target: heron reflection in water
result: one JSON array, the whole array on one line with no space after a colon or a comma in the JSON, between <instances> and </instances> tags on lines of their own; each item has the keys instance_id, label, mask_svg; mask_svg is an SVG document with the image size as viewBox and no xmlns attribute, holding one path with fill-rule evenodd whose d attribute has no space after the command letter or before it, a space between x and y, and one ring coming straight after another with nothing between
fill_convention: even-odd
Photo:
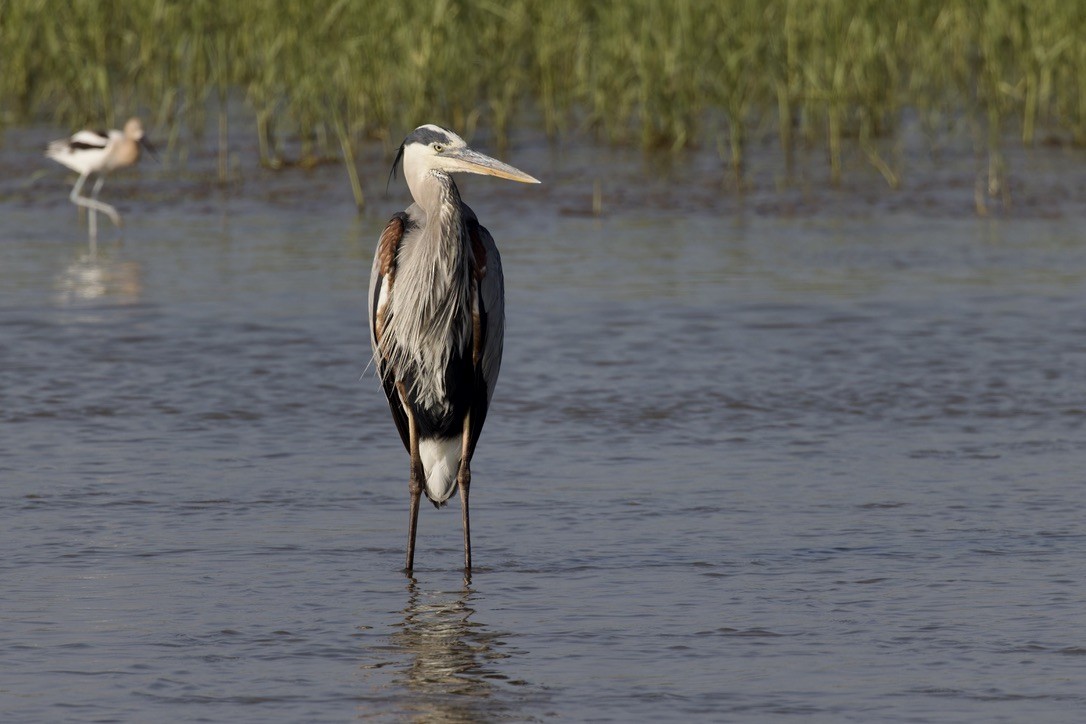
<instances>
[{"instance_id":1,"label":"heron reflection in water","mask_svg":"<svg viewBox=\"0 0 1086 724\"><path fill-rule=\"evenodd\" d=\"M491 664L510 657L499 634L488 630L485 625L471 620L476 611L471 605L475 593L466 579L460 591L422 591L414 578L409 578L408 596L399 630L390 636L390 644L412 657L395 681L414 694L405 704L419 721L483 721L498 717L508 708L502 693L502 685L516 685L523 682L510 681Z\"/></svg>"}]
</instances>

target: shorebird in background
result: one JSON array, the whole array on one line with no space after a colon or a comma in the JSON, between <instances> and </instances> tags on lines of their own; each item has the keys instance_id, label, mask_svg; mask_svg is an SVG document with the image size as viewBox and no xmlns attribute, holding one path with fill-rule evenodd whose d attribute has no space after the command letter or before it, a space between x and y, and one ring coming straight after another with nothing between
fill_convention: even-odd
<instances>
[{"instance_id":1,"label":"shorebird in background","mask_svg":"<svg viewBox=\"0 0 1086 724\"><path fill-rule=\"evenodd\" d=\"M406 570L412 571L420 497L423 493L439 508L458 490L461 496L465 570L471 570L469 507L470 463L483 425L500 368L504 333L504 286L500 257L493 239L461 197L451 174L458 172L484 174L526 183L539 183L533 176L473 150L457 134L436 125L422 125L406 137L391 170L402 160L404 177L415 202L405 211L394 215L379 238L371 273L368 307L371 342L378 370L396 426L410 457L409 485L410 509Z\"/></svg>"},{"instance_id":2,"label":"shorebird in background","mask_svg":"<svg viewBox=\"0 0 1086 724\"><path fill-rule=\"evenodd\" d=\"M139 118L133 117L127 121L123 130L98 131L82 130L67 138L54 141L48 145L45 155L80 174L70 194L70 199L73 203L88 209L89 236L92 254L95 250L97 230L96 212L101 211L109 216L115 225L121 226L121 218L114 207L97 199L106 176L109 172L135 164L140 158L142 146L153 154L155 150L144 137L143 127ZM90 197L82 196L81 191L90 174L99 174Z\"/></svg>"}]
</instances>

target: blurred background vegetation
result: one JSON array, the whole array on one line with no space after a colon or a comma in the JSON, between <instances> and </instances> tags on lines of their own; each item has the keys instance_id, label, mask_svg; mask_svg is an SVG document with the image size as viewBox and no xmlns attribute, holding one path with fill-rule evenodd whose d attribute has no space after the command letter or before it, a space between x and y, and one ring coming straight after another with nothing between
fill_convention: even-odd
<instances>
[{"instance_id":1,"label":"blurred background vegetation","mask_svg":"<svg viewBox=\"0 0 1086 724\"><path fill-rule=\"evenodd\" d=\"M227 105L239 99L253 122L263 164L274 167L283 163L282 138L295 138L301 163L342 158L352 171L357 144L379 138L388 148L420 122L439 121L467 134L485 126L502 145L515 125L541 126L552 139L585 132L608 142L671 149L710 149L741 186L747 149L754 140L772 139L789 164L798 145L825 147L833 182L840 182L842 146L853 143L893 187L900 175L889 144L905 121L918 123L933 146L962 130L987 159L990 186L997 186L1002 169L1000 146L1009 142L1086 145L1086 3L1078 0L442 0L244 0L0 0L0 123L7 125L49 121L69 127L119 125L130 114L141 113L171 145L217 127L224 174L229 128Z\"/></svg>"}]
</instances>

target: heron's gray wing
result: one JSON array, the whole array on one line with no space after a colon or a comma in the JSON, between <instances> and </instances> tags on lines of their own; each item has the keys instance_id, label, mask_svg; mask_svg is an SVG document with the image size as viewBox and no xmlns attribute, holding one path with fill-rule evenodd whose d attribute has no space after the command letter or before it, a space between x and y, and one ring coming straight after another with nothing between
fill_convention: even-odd
<instances>
[{"instance_id":1,"label":"heron's gray wing","mask_svg":"<svg viewBox=\"0 0 1086 724\"><path fill-rule=\"evenodd\" d=\"M499 373L502 357L504 337L504 280L500 255L493 239L487 229L479 224L473 213L469 211L464 217L471 242L474 262L473 267L478 313L478 337L474 340L475 392L471 404L471 434L469 456L473 453L483 426Z\"/></svg>"},{"instance_id":2,"label":"heron's gray wing","mask_svg":"<svg viewBox=\"0 0 1086 724\"><path fill-rule=\"evenodd\" d=\"M398 249L410 220L406 213L400 212L393 216L382 233L375 251L369 286L368 320L374 361L395 422L405 448L410 449L409 426L406 414L398 394L394 372L382 350L380 341L387 324L391 307L389 303L394 290Z\"/></svg>"}]
</instances>

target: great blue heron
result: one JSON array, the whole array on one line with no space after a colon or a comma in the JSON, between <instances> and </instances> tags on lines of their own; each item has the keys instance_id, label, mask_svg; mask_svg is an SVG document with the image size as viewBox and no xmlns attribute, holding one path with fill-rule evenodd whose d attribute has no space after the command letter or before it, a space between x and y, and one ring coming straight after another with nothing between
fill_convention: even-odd
<instances>
[{"instance_id":1,"label":"great blue heron","mask_svg":"<svg viewBox=\"0 0 1086 724\"><path fill-rule=\"evenodd\" d=\"M410 456L409 488L410 510L406 570L412 571L420 496L423 492L439 508L459 489L461 496L465 570L471 570L469 511L470 463L483 425L500 367L504 333L504 285L500 257L492 237L462 199L450 174L457 172L484 174L526 183L539 183L530 175L471 149L456 133L435 125L423 125L414 130L401 144L392 171L400 161L414 204L393 216L382 233L375 252L369 288L369 324L374 356L396 427Z\"/></svg>"},{"instance_id":2,"label":"great blue heron","mask_svg":"<svg viewBox=\"0 0 1086 724\"><path fill-rule=\"evenodd\" d=\"M70 194L70 201L89 210L89 234L92 252L96 242L96 211L106 213L116 226L121 226L121 217L113 206L96 200L104 181L106 173L135 164L140 156L141 146L147 148L153 155L154 149L145 138L142 124L139 118L133 117L126 122L123 131L117 130L102 131L80 130L68 138L52 141L47 147L46 156L79 173L79 177ZM95 173L99 174L90 198L81 195L80 191L88 177Z\"/></svg>"}]
</instances>

